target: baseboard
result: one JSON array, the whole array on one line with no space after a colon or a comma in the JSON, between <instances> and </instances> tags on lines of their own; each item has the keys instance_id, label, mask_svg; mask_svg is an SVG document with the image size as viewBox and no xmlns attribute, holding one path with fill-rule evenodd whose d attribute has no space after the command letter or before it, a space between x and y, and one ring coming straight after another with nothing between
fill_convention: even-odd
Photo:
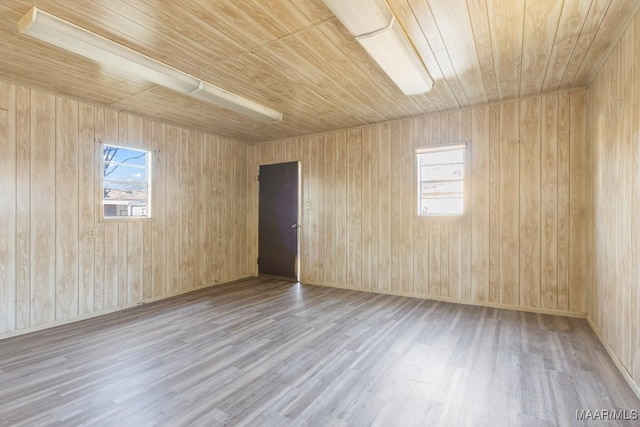
<instances>
[{"instance_id":1,"label":"baseboard","mask_svg":"<svg viewBox=\"0 0 640 427\"><path fill-rule=\"evenodd\" d=\"M356 291L368 292L373 293L413 298L475 306L502 309L517 311L551 315L575 318L586 318L586 313L533 307L529 307L507 304L478 301L461 300L455 298L438 296L422 295L392 291L374 290L346 286L342 286L334 284L319 283L311 281L301 281L301 283L319 286Z\"/></svg>"},{"instance_id":2,"label":"baseboard","mask_svg":"<svg viewBox=\"0 0 640 427\"><path fill-rule=\"evenodd\" d=\"M640 389L639 385L635 382L631 375L619 359L617 355L613 350L597 327L589 317L585 318L600 341L606 350L616 366L636 396L640 399Z\"/></svg>"},{"instance_id":3,"label":"baseboard","mask_svg":"<svg viewBox=\"0 0 640 427\"><path fill-rule=\"evenodd\" d=\"M202 286L180 291L165 295L146 299L134 303L121 305L112 307L95 312L85 314L71 318L59 320L40 325L33 326L0 334L0 341L10 338L65 325L105 315L110 314L142 305L186 294L215 286L231 283L240 280L251 277L251 275L236 278L226 281Z\"/></svg>"}]
</instances>

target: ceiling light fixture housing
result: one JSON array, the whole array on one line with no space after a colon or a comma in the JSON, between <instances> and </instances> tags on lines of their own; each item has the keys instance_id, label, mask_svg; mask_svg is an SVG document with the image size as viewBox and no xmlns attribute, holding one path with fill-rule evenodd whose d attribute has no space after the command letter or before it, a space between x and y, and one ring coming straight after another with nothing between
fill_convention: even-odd
<instances>
[{"instance_id":1,"label":"ceiling light fixture housing","mask_svg":"<svg viewBox=\"0 0 640 427\"><path fill-rule=\"evenodd\" d=\"M323 0L328 7L396 85L407 95L416 95L432 91L433 81L422 61L391 11L385 0Z\"/></svg>"},{"instance_id":2,"label":"ceiling light fixture housing","mask_svg":"<svg viewBox=\"0 0 640 427\"><path fill-rule=\"evenodd\" d=\"M134 74L143 79L174 91L240 114L263 123L276 123L282 120L283 114L211 84L138 52L75 25L55 16L33 7L18 22L18 31L47 43L110 67L126 75Z\"/></svg>"}]
</instances>

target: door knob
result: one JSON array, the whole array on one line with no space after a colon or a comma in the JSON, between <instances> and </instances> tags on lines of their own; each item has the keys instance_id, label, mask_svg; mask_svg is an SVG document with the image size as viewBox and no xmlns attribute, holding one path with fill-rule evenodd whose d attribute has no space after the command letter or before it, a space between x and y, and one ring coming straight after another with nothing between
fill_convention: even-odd
<instances>
[{"instance_id":1,"label":"door knob","mask_svg":"<svg viewBox=\"0 0 640 427\"><path fill-rule=\"evenodd\" d=\"M301 227L296 223L295 223L291 225L291 229L296 229Z\"/></svg>"}]
</instances>

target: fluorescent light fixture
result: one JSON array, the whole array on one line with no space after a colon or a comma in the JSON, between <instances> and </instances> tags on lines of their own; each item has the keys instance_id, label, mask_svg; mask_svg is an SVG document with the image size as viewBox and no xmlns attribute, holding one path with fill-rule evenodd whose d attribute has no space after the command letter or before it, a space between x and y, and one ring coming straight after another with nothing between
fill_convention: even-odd
<instances>
[{"instance_id":1,"label":"fluorescent light fixture","mask_svg":"<svg viewBox=\"0 0 640 427\"><path fill-rule=\"evenodd\" d=\"M282 120L282 114L245 98L210 84L161 62L84 29L34 7L17 22L19 32L105 65L125 75L133 74L145 80L172 90L238 113L264 123L275 123Z\"/></svg>"},{"instance_id":2,"label":"fluorescent light fixture","mask_svg":"<svg viewBox=\"0 0 640 427\"><path fill-rule=\"evenodd\" d=\"M324 2L349 31L383 70L406 95L415 95L428 92L432 89L433 81L422 61L393 15L385 0L323 0Z\"/></svg>"}]
</instances>

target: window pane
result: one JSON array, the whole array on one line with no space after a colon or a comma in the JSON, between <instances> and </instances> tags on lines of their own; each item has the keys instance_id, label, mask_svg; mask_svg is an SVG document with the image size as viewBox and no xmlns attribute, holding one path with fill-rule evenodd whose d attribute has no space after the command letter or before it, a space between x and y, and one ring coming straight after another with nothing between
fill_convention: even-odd
<instances>
[{"instance_id":1,"label":"window pane","mask_svg":"<svg viewBox=\"0 0 640 427\"><path fill-rule=\"evenodd\" d=\"M429 214L437 215L442 214L461 214L463 211L463 198L423 198L420 202L420 214L428 215Z\"/></svg>"},{"instance_id":2,"label":"window pane","mask_svg":"<svg viewBox=\"0 0 640 427\"><path fill-rule=\"evenodd\" d=\"M105 218L122 217L149 217L148 207L149 191L148 187L149 179L149 169L150 151L140 150L104 144L102 153L103 167L103 213Z\"/></svg>"},{"instance_id":3,"label":"window pane","mask_svg":"<svg viewBox=\"0 0 640 427\"><path fill-rule=\"evenodd\" d=\"M131 167L120 164L110 163L112 164L105 164L104 173L104 177L106 180L136 183L143 183L147 182L147 174L146 169L137 167Z\"/></svg>"},{"instance_id":4,"label":"window pane","mask_svg":"<svg viewBox=\"0 0 640 427\"><path fill-rule=\"evenodd\" d=\"M429 166L425 165L421 166L420 175L420 180L436 180L455 179L459 179L463 178L464 165L462 163L456 164Z\"/></svg>"},{"instance_id":5,"label":"window pane","mask_svg":"<svg viewBox=\"0 0 640 427\"><path fill-rule=\"evenodd\" d=\"M129 165L147 166L147 151L143 150L139 150L115 146L105 144L103 151L105 162L110 162L121 163Z\"/></svg>"},{"instance_id":6,"label":"window pane","mask_svg":"<svg viewBox=\"0 0 640 427\"><path fill-rule=\"evenodd\" d=\"M420 158L420 165L430 165L452 163L463 163L464 159L464 150L460 149L461 150L450 150L433 152L427 153L423 153L419 154Z\"/></svg>"},{"instance_id":7,"label":"window pane","mask_svg":"<svg viewBox=\"0 0 640 427\"><path fill-rule=\"evenodd\" d=\"M452 182L425 182L421 183L421 197L450 196L462 197L463 187L463 181L454 181Z\"/></svg>"}]
</instances>

